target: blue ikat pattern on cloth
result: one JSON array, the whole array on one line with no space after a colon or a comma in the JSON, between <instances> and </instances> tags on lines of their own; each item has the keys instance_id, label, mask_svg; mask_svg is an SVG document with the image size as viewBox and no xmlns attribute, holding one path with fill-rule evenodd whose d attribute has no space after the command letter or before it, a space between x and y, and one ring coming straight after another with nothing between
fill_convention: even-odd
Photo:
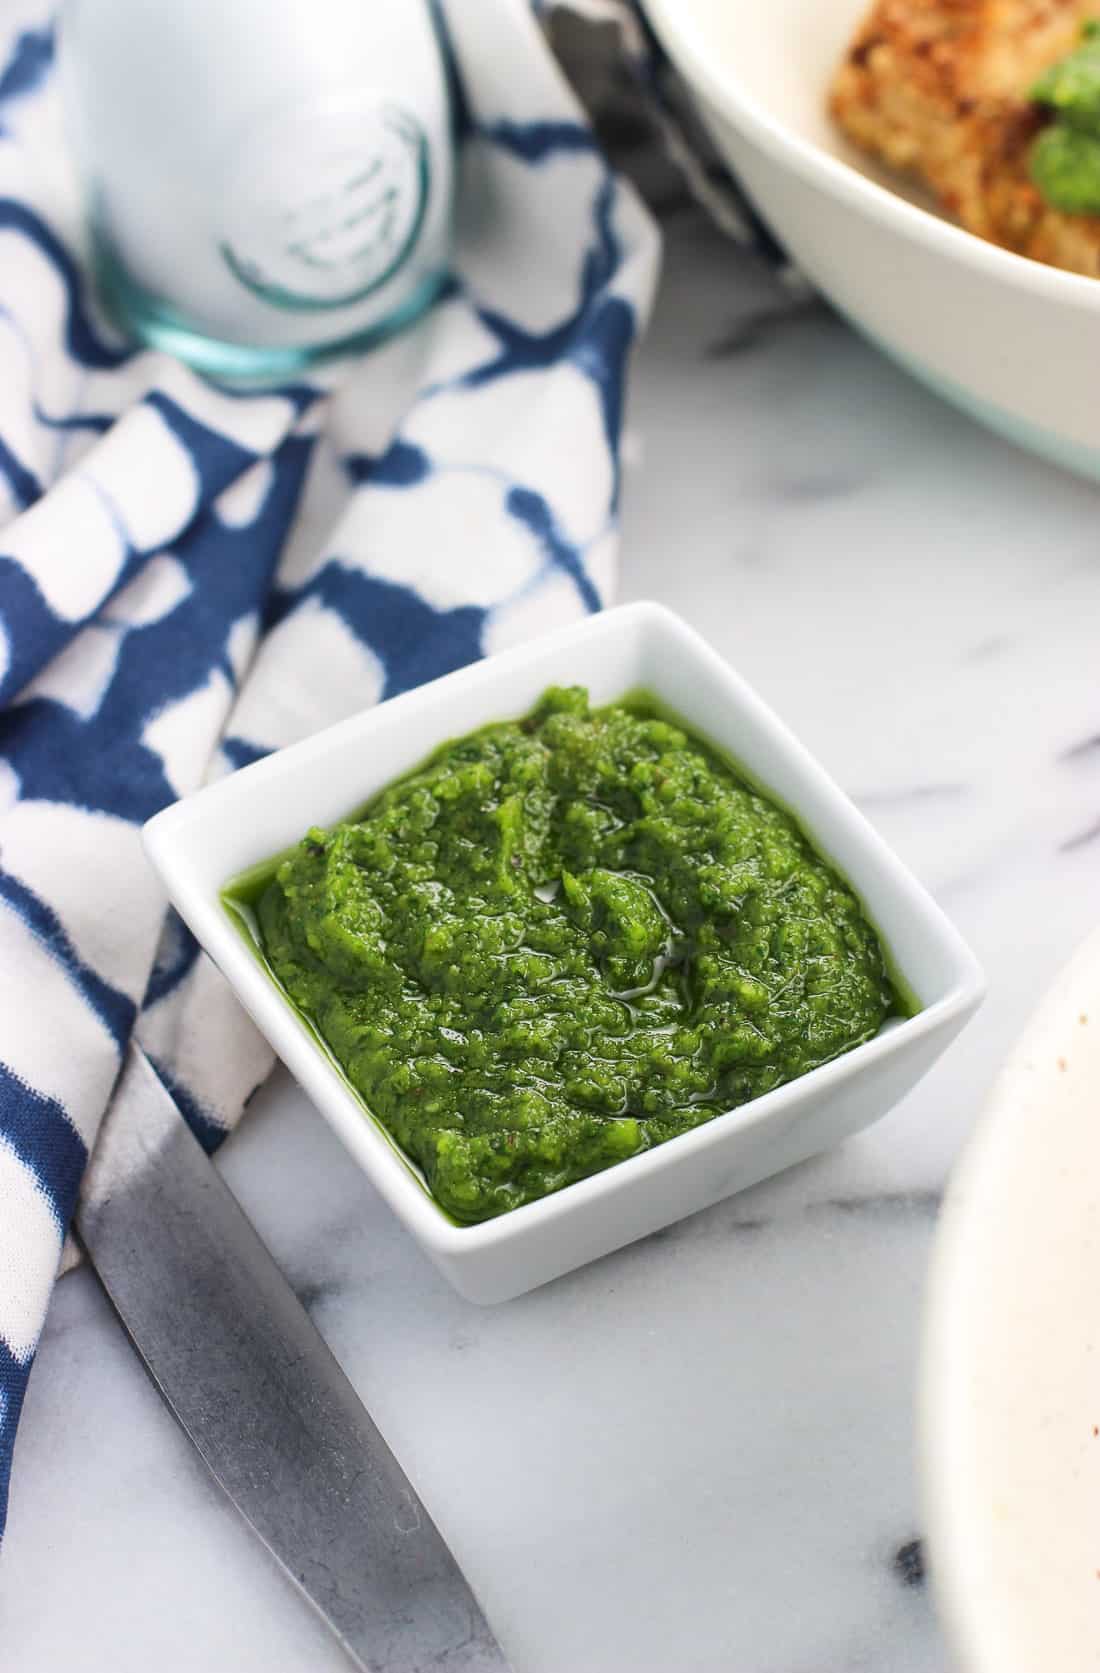
<instances>
[{"instance_id":1,"label":"blue ikat pattern on cloth","mask_svg":"<svg viewBox=\"0 0 1100 1673\"><path fill-rule=\"evenodd\" d=\"M349 713L605 604L613 587L623 387L627 360L655 282L657 236L631 192L610 175L529 11L517 0L443 7L457 67L463 133L453 278L429 317L367 359L278 390L244 394L206 383L164 355L127 348L96 315L85 280L76 189L64 179L50 15L32 0L18 0L0 27L0 1532L20 1408L76 1194L128 1040L135 1031L206 1148L214 1149L270 1067L270 1053L180 922L169 915L139 851L138 826L172 799ZM479 51L478 29L494 36L494 52Z\"/></svg>"}]
</instances>

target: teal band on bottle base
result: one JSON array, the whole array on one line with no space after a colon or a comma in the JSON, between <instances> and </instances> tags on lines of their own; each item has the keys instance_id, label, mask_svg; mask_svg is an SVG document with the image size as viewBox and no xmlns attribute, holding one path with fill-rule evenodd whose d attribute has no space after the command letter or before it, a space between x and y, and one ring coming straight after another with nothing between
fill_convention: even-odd
<instances>
[{"instance_id":1,"label":"teal band on bottle base","mask_svg":"<svg viewBox=\"0 0 1100 1673\"><path fill-rule=\"evenodd\" d=\"M125 335L178 357L200 372L244 382L279 380L345 354L364 352L381 344L419 319L438 298L449 277L446 269L428 273L393 312L356 332L318 344L299 347L254 346L222 340L205 333L183 319L172 307L143 290L127 273L102 233L93 227L92 256L97 292L111 319Z\"/></svg>"}]
</instances>

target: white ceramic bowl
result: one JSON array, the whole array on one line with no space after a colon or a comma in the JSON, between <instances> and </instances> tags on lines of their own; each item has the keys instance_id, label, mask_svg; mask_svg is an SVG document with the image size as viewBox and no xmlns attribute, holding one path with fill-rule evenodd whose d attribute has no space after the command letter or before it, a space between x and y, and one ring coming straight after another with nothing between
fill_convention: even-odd
<instances>
[{"instance_id":1,"label":"white ceramic bowl","mask_svg":"<svg viewBox=\"0 0 1100 1673\"><path fill-rule=\"evenodd\" d=\"M932 1580L962 1673L1093 1673L1100 1665L1100 1019L1100 935L1093 935L1058 979L1007 1062L951 1183L936 1241L929 1284L920 1401L925 1512Z\"/></svg>"},{"instance_id":2,"label":"white ceramic bowl","mask_svg":"<svg viewBox=\"0 0 1100 1673\"><path fill-rule=\"evenodd\" d=\"M724 1197L837 1142L884 1113L924 1073L975 1008L983 991L980 969L954 928L860 814L757 697L692 630L659 605L637 604L613 610L405 694L255 764L160 813L145 827L145 846L174 903L260 1027L390 1205L460 1292L479 1303L507 1299ZM218 893L231 878L293 844L310 824L333 824L444 741L496 719L522 716L553 683L582 683L601 705L644 686L738 762L799 817L815 844L853 884L923 1008L910 1020L888 1024L874 1040L783 1087L666 1144L477 1227L457 1226L442 1213L249 949L222 906Z\"/></svg>"},{"instance_id":3,"label":"white ceramic bowl","mask_svg":"<svg viewBox=\"0 0 1100 1673\"><path fill-rule=\"evenodd\" d=\"M1059 271L993 246L922 206L917 196L869 162L832 127L825 110L826 89L867 0L670 0L644 0L663 45L694 91L715 141L780 241L817 287L866 334L936 390L1012 439L1070 468L1100 476L1100 404L1095 367L1100 360L1100 280Z\"/></svg>"}]
</instances>

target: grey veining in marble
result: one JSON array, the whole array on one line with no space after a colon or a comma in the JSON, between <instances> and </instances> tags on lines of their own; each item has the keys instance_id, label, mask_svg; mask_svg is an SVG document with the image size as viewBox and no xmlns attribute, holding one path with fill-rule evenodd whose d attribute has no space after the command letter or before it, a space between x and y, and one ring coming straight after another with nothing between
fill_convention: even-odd
<instances>
[{"instance_id":1,"label":"grey veining in marble","mask_svg":"<svg viewBox=\"0 0 1100 1673\"><path fill-rule=\"evenodd\" d=\"M669 220L666 281L630 394L622 595L663 598L700 627L803 737L956 918L992 977L988 1004L947 1058L887 1120L849 1145L510 1305L480 1312L457 1299L420 1256L295 1089L279 1076L224 1153L223 1167L473 1579L523 1673L948 1673L924 1583L913 1462L913 1410L923 1272L944 1180L997 1065L1048 979L1100 913L1100 691L1094 642L1100 613L1100 502L1096 490L1014 451L921 391L821 307L796 306L765 268L732 250L690 209ZM87 1272L60 1285L27 1401L0 1582L0 1665L22 1673L193 1673L340 1672L341 1659L222 1503L141 1373Z\"/></svg>"}]
</instances>

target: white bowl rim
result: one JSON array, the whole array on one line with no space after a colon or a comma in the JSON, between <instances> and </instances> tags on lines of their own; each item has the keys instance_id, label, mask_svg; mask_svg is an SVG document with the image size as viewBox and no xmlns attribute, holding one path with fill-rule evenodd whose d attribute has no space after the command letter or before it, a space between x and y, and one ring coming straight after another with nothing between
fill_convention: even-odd
<instances>
[{"instance_id":1,"label":"white bowl rim","mask_svg":"<svg viewBox=\"0 0 1100 1673\"><path fill-rule=\"evenodd\" d=\"M1100 279L1051 266L996 245L889 189L790 129L736 81L736 70L712 49L709 29L693 0L644 0L645 9L665 47L718 112L748 136L762 152L852 207L889 224L905 236L963 261L979 271L1048 300L1094 311L1100 308Z\"/></svg>"},{"instance_id":2,"label":"white bowl rim","mask_svg":"<svg viewBox=\"0 0 1100 1673\"><path fill-rule=\"evenodd\" d=\"M347 1095L357 1103L357 1125L332 1122L357 1163L369 1171L363 1152L369 1150L387 1178L375 1177L376 1186L426 1246L440 1255L469 1255L504 1243L528 1229L564 1218L589 1199L614 1195L691 1149L702 1151L721 1144L730 1131L762 1124L791 1106L850 1078L906 1043L938 1030L976 1007L986 990L984 973L960 932L878 832L774 711L709 643L672 610L654 601L639 600L603 611L537 638L539 649L650 622L691 642L692 655L719 665L724 677L738 686L743 701L758 707L804 773L844 803L846 816L889 869L894 889L913 900L951 958L951 977L917 1013L827 1063L658 1147L628 1158L549 1195L488 1220L468 1225L452 1221L411 1173L406 1159L375 1117L364 1120L361 1102L350 1088ZM406 703L425 703L428 695L467 680L491 680L530 649L522 645L455 671L349 717L265 757L167 807L144 825L141 839L156 870L165 878L176 875L172 831L191 823L198 803L208 807L226 792L228 784L278 775L292 756L315 750L325 740L352 733L383 710L392 721ZM171 895L207 951L232 945L234 965L239 937L225 912L207 899L204 891L186 883ZM254 973L262 977L265 1013L279 1012L278 1030L303 1027L286 997L257 963ZM223 973L236 992L238 984L230 970ZM322 1048L311 1038L308 1049L323 1056ZM242 941L239 953L255 963ZM251 969L246 981L255 992Z\"/></svg>"},{"instance_id":3,"label":"white bowl rim","mask_svg":"<svg viewBox=\"0 0 1100 1673\"><path fill-rule=\"evenodd\" d=\"M1096 929L1079 945L1031 1014L996 1079L952 1175L934 1243L925 1296L918 1393L918 1448L922 1505L929 1548L929 1568L937 1605L965 1673L1004 1673L1003 1644L1006 1623L986 1587L972 1583L1001 1512L985 1491L985 1476L973 1470L971 1437L976 1421L987 1429L992 1414L987 1403L976 1413L969 1395L973 1371L997 1352L997 1324L989 1324L990 1292L983 1288L979 1305L969 1275L990 1265L980 1251L993 1240L1002 1256L1004 1232L1022 1205L1003 1189L1003 1167L1038 1142L1049 1157L1061 1098L1080 1097L1065 1072L1086 1004L1096 1016L1095 996L1100 990L1100 929ZM1057 1344L1068 1330L1071 1342L1085 1332L1087 1322L1053 1306L1042 1322L1043 1353L1058 1365ZM1022 1252L1036 1247L1065 1214L1065 1186L1060 1208L1057 1199L1036 1210L1032 1193ZM1055 1635L1063 1617L1062 1600L1033 1604L1041 1585L1031 1588L1029 1612ZM1097 1585L1096 1553L1073 1552L1091 1598ZM1080 1156L1063 1150L1062 1159L1071 1182L1091 1176ZM1083 1664L1073 1656L1048 1662L1049 1673L1074 1673ZM1080 1265L1095 1279L1100 1263L1094 1250ZM1012 1480L1012 1450L1001 1446L1006 1478ZM1041 1129L1033 1108L1038 1088L1044 1103ZM1038 1165L1035 1175L1040 1195L1049 1182ZM1024 1323L1020 1328L1029 1339L1036 1326ZM1013 1282L1006 1264L1005 1289Z\"/></svg>"}]
</instances>

